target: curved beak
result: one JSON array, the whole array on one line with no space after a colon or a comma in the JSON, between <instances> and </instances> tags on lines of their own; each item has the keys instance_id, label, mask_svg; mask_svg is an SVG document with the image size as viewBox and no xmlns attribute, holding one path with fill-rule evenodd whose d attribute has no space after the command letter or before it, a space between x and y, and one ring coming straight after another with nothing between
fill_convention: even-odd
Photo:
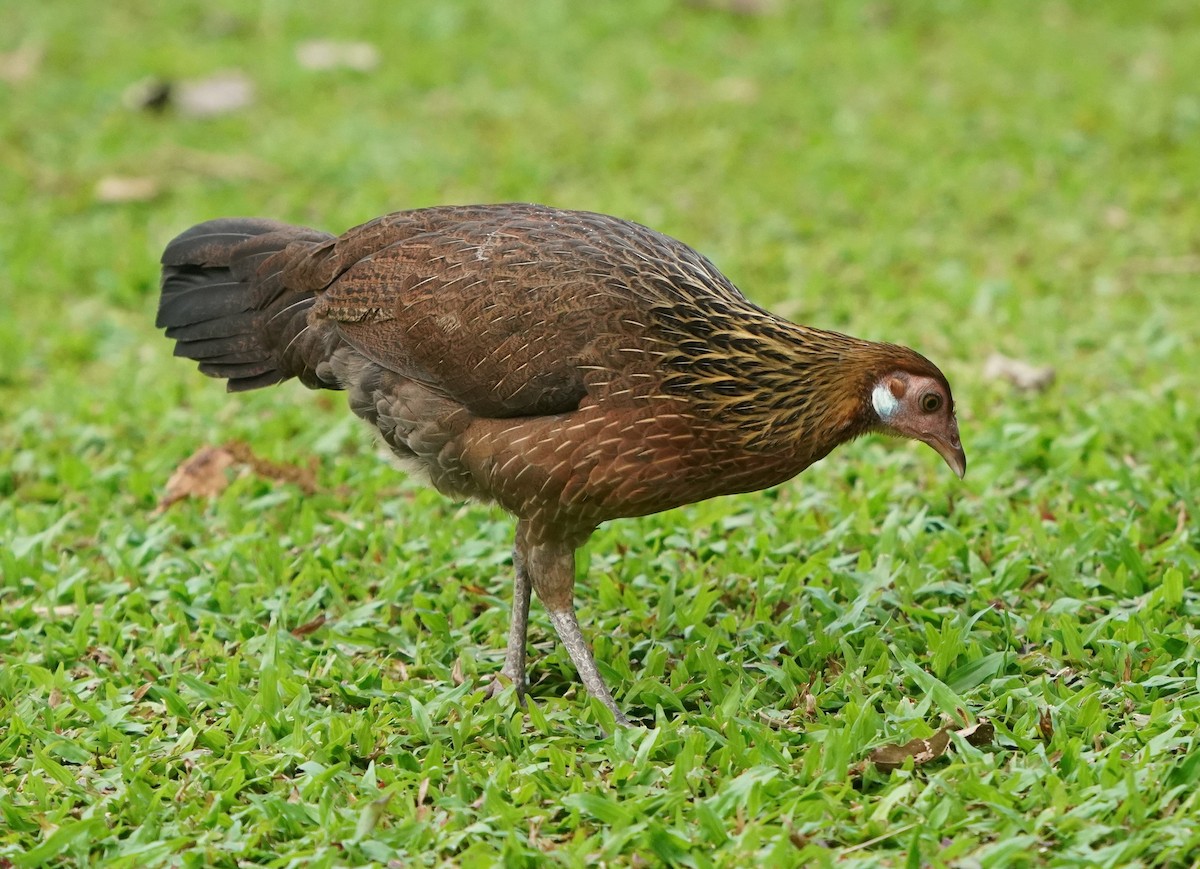
<instances>
[{"instance_id":1,"label":"curved beak","mask_svg":"<svg viewBox=\"0 0 1200 869\"><path fill-rule=\"evenodd\" d=\"M960 441L956 438L951 442L938 438L931 438L928 442L931 447L939 453L951 469L961 479L965 476L966 464L965 452Z\"/></svg>"},{"instance_id":2,"label":"curved beak","mask_svg":"<svg viewBox=\"0 0 1200 869\"><path fill-rule=\"evenodd\" d=\"M957 421L952 417L945 433L937 432L929 432L922 440L937 452L960 479L964 478L966 467L966 456L960 440Z\"/></svg>"}]
</instances>

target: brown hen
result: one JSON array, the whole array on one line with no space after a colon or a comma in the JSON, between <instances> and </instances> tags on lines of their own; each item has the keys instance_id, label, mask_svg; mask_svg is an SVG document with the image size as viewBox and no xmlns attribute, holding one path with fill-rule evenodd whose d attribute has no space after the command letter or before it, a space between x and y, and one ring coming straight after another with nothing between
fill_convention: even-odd
<instances>
[{"instance_id":1,"label":"brown hen","mask_svg":"<svg viewBox=\"0 0 1200 869\"><path fill-rule=\"evenodd\" d=\"M626 723L599 672L574 613L575 551L605 520L648 514L708 498L769 487L791 478L844 442L870 431L917 438L936 449L960 477L965 469L950 387L939 369L915 351L794 324L751 304L706 258L680 242L636 224L608 216L520 204L429 208L392 214L337 235L260 219L216 219L191 228L166 246L158 323L177 344L175 354L197 360L205 374L227 379L229 391L253 389L296 377L308 387L347 390L351 410L375 427L404 465L450 497L494 501L516 516L514 601L503 675L522 690L526 679L526 631L531 590L538 593L587 690Z\"/></svg>"}]
</instances>

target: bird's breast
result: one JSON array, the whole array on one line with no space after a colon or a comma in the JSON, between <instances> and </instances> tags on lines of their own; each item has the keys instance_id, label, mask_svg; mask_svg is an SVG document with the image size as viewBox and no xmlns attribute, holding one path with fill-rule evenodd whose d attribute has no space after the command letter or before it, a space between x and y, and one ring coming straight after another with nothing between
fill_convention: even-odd
<instances>
[{"instance_id":1,"label":"bird's breast","mask_svg":"<svg viewBox=\"0 0 1200 869\"><path fill-rule=\"evenodd\" d=\"M780 483L801 470L791 457L745 450L742 438L730 438L727 427L690 416L684 403L666 401L649 406L616 411L598 406L586 406L573 414L505 420L477 420L466 434L464 455L476 478L497 502L513 513L565 528L592 527L608 519L649 514L724 494L756 490Z\"/></svg>"}]
</instances>

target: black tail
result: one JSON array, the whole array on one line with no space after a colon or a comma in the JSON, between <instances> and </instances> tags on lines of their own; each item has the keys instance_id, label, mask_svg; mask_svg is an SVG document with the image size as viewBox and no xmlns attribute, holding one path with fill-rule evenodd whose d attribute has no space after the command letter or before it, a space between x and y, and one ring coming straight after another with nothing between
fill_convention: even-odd
<instances>
[{"instance_id":1,"label":"black tail","mask_svg":"<svg viewBox=\"0 0 1200 869\"><path fill-rule=\"evenodd\" d=\"M274 384L295 376L311 387L337 387L318 378L316 370L332 348L323 347L332 336L311 333L306 326L306 314L322 284L305 280L304 262L311 262L333 235L263 219L232 218L213 220L194 226L170 242L163 253L161 295L156 324L176 341L175 355L197 360L202 373L226 379L229 391L241 391Z\"/></svg>"}]
</instances>

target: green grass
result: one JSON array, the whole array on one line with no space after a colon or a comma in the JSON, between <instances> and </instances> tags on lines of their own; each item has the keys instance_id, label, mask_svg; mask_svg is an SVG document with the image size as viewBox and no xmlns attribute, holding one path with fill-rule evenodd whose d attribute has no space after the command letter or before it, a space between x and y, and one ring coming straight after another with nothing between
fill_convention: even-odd
<instances>
[{"instance_id":1,"label":"green grass","mask_svg":"<svg viewBox=\"0 0 1200 869\"><path fill-rule=\"evenodd\" d=\"M35 74L0 90L0 866L677 865L1017 866L1194 865L1200 858L1200 602L1197 540L1200 345L1200 15L1191 2L776 2L747 17L684 2L343 4L119 3L9 5L0 50L41 49ZM781 488L603 527L584 553L580 614L621 704L653 725L607 737L541 611L534 606L531 705L482 698L481 686L500 665L508 612L510 520L490 508L452 504L389 469L337 397L290 387L233 397L177 359L153 327L159 250L178 231L206 217L255 213L340 230L390 210L440 203L515 199L606 211L656 226L704 250L753 298L799 321L915 346L940 363L954 384L971 470L960 484L929 450L910 444L859 441ZM198 446L232 439L275 462L317 462L318 493L247 475L212 502L187 501L156 514L167 477ZM142 77L185 78L240 67L257 85L255 109L207 121L126 109L121 93ZM963 716L994 721L996 741L888 775L862 764L874 747L928 735ZM371 73L304 71L293 59L297 41L322 36L373 41L383 60ZM1033 395L985 377L982 363L993 350L1057 368L1055 386ZM151 177L162 192L145 203L100 203L93 190L108 175ZM324 614L326 625L300 638L290 632Z\"/></svg>"}]
</instances>

